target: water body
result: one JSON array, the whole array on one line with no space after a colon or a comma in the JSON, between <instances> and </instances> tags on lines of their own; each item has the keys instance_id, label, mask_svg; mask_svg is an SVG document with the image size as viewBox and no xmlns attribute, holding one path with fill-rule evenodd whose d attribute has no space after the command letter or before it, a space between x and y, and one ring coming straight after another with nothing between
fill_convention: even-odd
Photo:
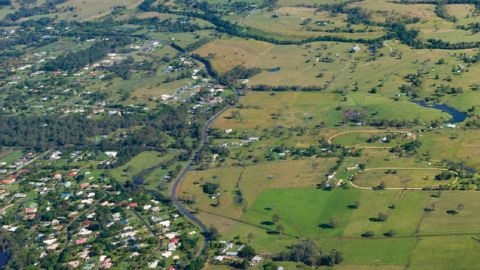
<instances>
[{"instance_id":1,"label":"water body","mask_svg":"<svg viewBox=\"0 0 480 270\"><path fill-rule=\"evenodd\" d=\"M0 269L4 269L8 262L9 258L8 252L4 250L1 250L0 248Z\"/></svg>"},{"instance_id":2,"label":"water body","mask_svg":"<svg viewBox=\"0 0 480 270\"><path fill-rule=\"evenodd\" d=\"M457 109L445 104L429 104L424 101L418 101L417 104L423 107L429 108L433 108L449 114L452 118L449 121L449 123L454 124L463 122L467 117L467 113L457 110Z\"/></svg>"}]
</instances>

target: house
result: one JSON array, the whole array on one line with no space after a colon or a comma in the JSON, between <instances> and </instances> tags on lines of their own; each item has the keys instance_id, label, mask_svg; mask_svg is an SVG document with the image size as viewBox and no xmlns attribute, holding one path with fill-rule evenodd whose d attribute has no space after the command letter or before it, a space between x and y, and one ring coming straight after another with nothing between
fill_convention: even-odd
<instances>
[{"instance_id":1,"label":"house","mask_svg":"<svg viewBox=\"0 0 480 270\"><path fill-rule=\"evenodd\" d=\"M14 183L16 181L12 179L5 179L1 181L3 183L1 184L9 185Z\"/></svg>"},{"instance_id":2,"label":"house","mask_svg":"<svg viewBox=\"0 0 480 270\"><path fill-rule=\"evenodd\" d=\"M171 224L172 223L168 220L163 221L159 222L160 225L166 228L169 228Z\"/></svg>"},{"instance_id":3,"label":"house","mask_svg":"<svg viewBox=\"0 0 480 270\"><path fill-rule=\"evenodd\" d=\"M89 230L84 228L81 228L79 232L78 231L78 235L82 235L82 236L91 234L93 232Z\"/></svg>"},{"instance_id":4,"label":"house","mask_svg":"<svg viewBox=\"0 0 480 270\"><path fill-rule=\"evenodd\" d=\"M115 213L111 215L113 216L112 217L114 221L119 221L121 218L121 213Z\"/></svg>"},{"instance_id":5,"label":"house","mask_svg":"<svg viewBox=\"0 0 480 270\"><path fill-rule=\"evenodd\" d=\"M48 239L43 241L44 244L48 246L55 244L57 241L57 239L55 238L51 238L53 239Z\"/></svg>"},{"instance_id":6,"label":"house","mask_svg":"<svg viewBox=\"0 0 480 270\"><path fill-rule=\"evenodd\" d=\"M161 255L162 257L167 258L171 257L172 253L171 251L165 251L167 252L163 252Z\"/></svg>"},{"instance_id":7,"label":"house","mask_svg":"<svg viewBox=\"0 0 480 270\"><path fill-rule=\"evenodd\" d=\"M84 249L83 251L78 254L78 256L79 258L84 260L88 258L89 251L88 249Z\"/></svg>"},{"instance_id":8,"label":"house","mask_svg":"<svg viewBox=\"0 0 480 270\"><path fill-rule=\"evenodd\" d=\"M84 182L86 183L81 183L80 186L80 188L84 189L88 187L89 187L89 183Z\"/></svg>"},{"instance_id":9,"label":"house","mask_svg":"<svg viewBox=\"0 0 480 270\"><path fill-rule=\"evenodd\" d=\"M76 268L80 265L80 261L76 260L75 261L71 261L66 264L71 268Z\"/></svg>"},{"instance_id":10,"label":"house","mask_svg":"<svg viewBox=\"0 0 480 270\"><path fill-rule=\"evenodd\" d=\"M55 250L60 246L58 245L60 244L57 243L47 246L47 250Z\"/></svg>"},{"instance_id":11,"label":"house","mask_svg":"<svg viewBox=\"0 0 480 270\"><path fill-rule=\"evenodd\" d=\"M222 253L227 253L227 251L233 247L233 243L226 243L225 242L226 246L222 251Z\"/></svg>"},{"instance_id":12,"label":"house","mask_svg":"<svg viewBox=\"0 0 480 270\"><path fill-rule=\"evenodd\" d=\"M231 257L237 257L238 256L238 252L226 252L226 254L224 255Z\"/></svg>"},{"instance_id":13,"label":"house","mask_svg":"<svg viewBox=\"0 0 480 270\"><path fill-rule=\"evenodd\" d=\"M75 242L76 246L77 245L85 244L87 242L87 238L79 238L81 239L77 239Z\"/></svg>"},{"instance_id":14,"label":"house","mask_svg":"<svg viewBox=\"0 0 480 270\"><path fill-rule=\"evenodd\" d=\"M111 268L112 265L111 260L110 258L106 258L102 263L102 267L103 269L107 269Z\"/></svg>"},{"instance_id":15,"label":"house","mask_svg":"<svg viewBox=\"0 0 480 270\"><path fill-rule=\"evenodd\" d=\"M159 261L160 260L157 260L153 262L148 265L148 268L155 269L153 268L157 268Z\"/></svg>"},{"instance_id":16,"label":"house","mask_svg":"<svg viewBox=\"0 0 480 270\"><path fill-rule=\"evenodd\" d=\"M254 256L251 261L251 265L255 265L261 262L263 259L261 256L257 255L258 256Z\"/></svg>"},{"instance_id":17,"label":"house","mask_svg":"<svg viewBox=\"0 0 480 270\"><path fill-rule=\"evenodd\" d=\"M134 202L130 203L129 206L130 208L134 208L138 207L138 203Z\"/></svg>"},{"instance_id":18,"label":"house","mask_svg":"<svg viewBox=\"0 0 480 270\"><path fill-rule=\"evenodd\" d=\"M172 239L176 237L178 234L175 232L171 232L173 233L168 233L164 235L169 239Z\"/></svg>"},{"instance_id":19,"label":"house","mask_svg":"<svg viewBox=\"0 0 480 270\"><path fill-rule=\"evenodd\" d=\"M114 151L106 151L105 154L111 158L116 158L118 154L118 152Z\"/></svg>"},{"instance_id":20,"label":"house","mask_svg":"<svg viewBox=\"0 0 480 270\"><path fill-rule=\"evenodd\" d=\"M153 223L158 223L164 220L160 217L151 216L151 218L150 218Z\"/></svg>"},{"instance_id":21,"label":"house","mask_svg":"<svg viewBox=\"0 0 480 270\"><path fill-rule=\"evenodd\" d=\"M15 195L14 193L14 198L25 198L28 196L24 193L16 193Z\"/></svg>"},{"instance_id":22,"label":"house","mask_svg":"<svg viewBox=\"0 0 480 270\"><path fill-rule=\"evenodd\" d=\"M168 246L168 251L175 251L177 247L175 243L169 243Z\"/></svg>"}]
</instances>

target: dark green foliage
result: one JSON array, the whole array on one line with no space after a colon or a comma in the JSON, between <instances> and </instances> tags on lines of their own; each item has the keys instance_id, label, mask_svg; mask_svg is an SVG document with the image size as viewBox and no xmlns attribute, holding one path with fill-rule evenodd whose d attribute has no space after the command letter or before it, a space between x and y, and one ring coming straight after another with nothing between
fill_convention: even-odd
<instances>
[{"instance_id":1,"label":"dark green foliage","mask_svg":"<svg viewBox=\"0 0 480 270\"><path fill-rule=\"evenodd\" d=\"M218 79L221 84L226 85L231 85L235 84L237 80L242 79L246 79L251 77L261 72L261 69L257 68L247 68L243 66L239 65L224 74Z\"/></svg>"},{"instance_id":2,"label":"dark green foliage","mask_svg":"<svg viewBox=\"0 0 480 270\"><path fill-rule=\"evenodd\" d=\"M421 146L421 142L417 140L410 142L405 144L400 147L407 152L414 152Z\"/></svg>"},{"instance_id":3,"label":"dark green foliage","mask_svg":"<svg viewBox=\"0 0 480 270\"><path fill-rule=\"evenodd\" d=\"M305 240L291 246L290 246L289 250L278 255L276 259L286 261L301 262L307 264L305 265L314 266L325 265L332 266L336 264L340 264L343 260L342 252L336 250L332 250L326 254L322 254L321 250L314 241L310 240Z\"/></svg>"},{"instance_id":4,"label":"dark green foliage","mask_svg":"<svg viewBox=\"0 0 480 270\"><path fill-rule=\"evenodd\" d=\"M435 177L435 180L440 181L445 180L449 180L455 177L455 173L448 171L444 171L439 174L438 173Z\"/></svg>"},{"instance_id":5,"label":"dark green foliage","mask_svg":"<svg viewBox=\"0 0 480 270\"><path fill-rule=\"evenodd\" d=\"M251 260L256 254L256 252L252 246L246 245L240 252L239 250L238 256L242 258L247 258L245 259Z\"/></svg>"},{"instance_id":6,"label":"dark green foliage","mask_svg":"<svg viewBox=\"0 0 480 270\"><path fill-rule=\"evenodd\" d=\"M207 182L206 183L202 185L202 189L204 193L211 195L213 195L218 192L217 191L219 187L219 184Z\"/></svg>"},{"instance_id":7,"label":"dark green foliage","mask_svg":"<svg viewBox=\"0 0 480 270\"><path fill-rule=\"evenodd\" d=\"M44 68L48 71L63 70L71 71L85 66L93 63L101 59L116 48L127 44L130 42L130 38L125 36L117 36L119 37L111 38L98 42L87 49L76 52L71 52L65 55L59 57L45 64Z\"/></svg>"}]
</instances>

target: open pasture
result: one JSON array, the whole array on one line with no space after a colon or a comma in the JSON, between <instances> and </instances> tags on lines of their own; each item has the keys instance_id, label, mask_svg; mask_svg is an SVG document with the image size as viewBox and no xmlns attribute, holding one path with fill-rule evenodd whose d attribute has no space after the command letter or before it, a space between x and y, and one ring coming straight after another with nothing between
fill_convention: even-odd
<instances>
[{"instance_id":1,"label":"open pasture","mask_svg":"<svg viewBox=\"0 0 480 270\"><path fill-rule=\"evenodd\" d=\"M356 44L344 43L322 42L316 42L301 46L299 45L277 45L265 42L232 38L227 39L220 39L203 46L195 52L209 58L217 72L223 73L238 65L242 65L248 67L257 67L263 69L263 72L251 78L249 85L263 84L279 86L280 85L291 85L310 86L312 85L323 86L335 76L336 72L344 67L350 57L349 51Z\"/></svg>"},{"instance_id":2,"label":"open pasture","mask_svg":"<svg viewBox=\"0 0 480 270\"><path fill-rule=\"evenodd\" d=\"M474 201L479 195L475 192L445 192L438 197L431 192L405 191L335 190L331 192L311 189L275 189L264 191L241 219L246 223L237 223L228 235L232 237L238 235L246 241L249 233L252 244L259 250L277 251L282 250L289 243L297 241L296 237L315 239L323 250L337 249L343 252L346 261L338 269L376 269L371 267L381 267L381 269L395 269L400 266L409 269L423 269L432 258L426 250L427 247L434 248L433 243L440 247L437 251L445 255L435 254L435 264L441 265L439 260L448 265L452 259L449 241L455 240L455 245L463 245L478 250L478 242L471 238L476 236L477 232L467 220L475 217L480 211ZM456 209L461 201L464 205L462 211L456 215L447 214L448 209ZM373 239L367 239L359 236L366 231L372 231L374 235ZM379 212L386 214L388 218L384 221L376 221ZM275 231L279 224L283 228L280 234L273 234L267 230ZM395 231L393 237L387 237L383 234L391 230ZM336 222L335 228L327 227L333 218ZM466 269L474 269L467 266L472 262L460 263ZM434 207L433 211L426 213L425 207ZM273 215L278 215L278 221L273 222ZM469 236L455 235L461 233L470 233ZM356 201L358 208L350 207ZM449 269L446 265L437 269Z\"/></svg>"},{"instance_id":3,"label":"open pasture","mask_svg":"<svg viewBox=\"0 0 480 270\"><path fill-rule=\"evenodd\" d=\"M386 188L413 188L434 187L451 183L455 179L451 179L448 181L439 181L435 180L435 176L445 170L441 168L433 168L429 167L416 169L416 167L394 167L390 168L386 167L380 168L370 168L358 174L355 178L354 183L359 186L364 187L375 187L383 183L385 184Z\"/></svg>"},{"instance_id":4,"label":"open pasture","mask_svg":"<svg viewBox=\"0 0 480 270\"><path fill-rule=\"evenodd\" d=\"M415 135L408 131L368 130L360 130L358 131L352 130L345 132L339 133L334 135L329 139L331 143L338 144L349 147L364 148L388 148L396 146L407 143L415 139Z\"/></svg>"},{"instance_id":5,"label":"open pasture","mask_svg":"<svg viewBox=\"0 0 480 270\"><path fill-rule=\"evenodd\" d=\"M93 20L101 17L111 13L113 8L119 6L124 6L128 9L133 9L137 7L143 0L104 0L100 1L96 0L70 0L57 6L61 10L63 9L65 13L61 14L60 18L72 18L83 21Z\"/></svg>"},{"instance_id":6,"label":"open pasture","mask_svg":"<svg viewBox=\"0 0 480 270\"><path fill-rule=\"evenodd\" d=\"M202 220L207 224L212 224L218 227L221 232L226 232L230 227L225 225L222 216L235 219L240 219L246 209L254 203L262 191L274 188L298 188L300 187L314 189L319 182L324 179L330 168L334 165L335 159L323 159L298 160L294 161L281 161L243 167L223 167L201 171L190 172L186 177L181 187L179 196L194 202L189 206L193 209L219 216L219 219L212 217ZM220 193L217 199L211 199L208 195L203 192L202 187L206 182L218 184L218 193Z\"/></svg>"},{"instance_id":7,"label":"open pasture","mask_svg":"<svg viewBox=\"0 0 480 270\"><path fill-rule=\"evenodd\" d=\"M132 181L134 177L142 173L143 170L147 169L154 167L163 162L170 160L180 153L173 151L167 154L162 153L154 151L146 151L139 154L133 158L127 163L110 171L111 175L118 181L123 182L128 181ZM159 179L150 179L159 181L163 179L157 178Z\"/></svg>"},{"instance_id":8,"label":"open pasture","mask_svg":"<svg viewBox=\"0 0 480 270\"><path fill-rule=\"evenodd\" d=\"M274 94L267 92L251 92L240 99L240 107L229 109L213 123L213 128L226 129L231 128L241 130L258 128L271 128L279 125L286 126L302 126L311 127L323 123L329 128L342 123L347 111L356 111L364 115L365 119L373 119L408 120L418 119L421 123L441 118L448 119L448 115L437 110L421 107L414 103L404 100L394 102L389 98L376 95L367 95L356 93L349 95L347 101L343 101L340 95L324 92L278 92Z\"/></svg>"},{"instance_id":9,"label":"open pasture","mask_svg":"<svg viewBox=\"0 0 480 270\"><path fill-rule=\"evenodd\" d=\"M384 33L383 28L363 25L352 25L348 24L346 14L338 14L334 16L327 12L305 7L290 7L281 7L273 11L256 12L240 20L241 24L249 28L254 31L259 31L265 33L265 35L292 40L301 40L309 37L326 36L338 36L348 38L359 38L372 39L382 36Z\"/></svg>"},{"instance_id":10,"label":"open pasture","mask_svg":"<svg viewBox=\"0 0 480 270\"><path fill-rule=\"evenodd\" d=\"M348 6L355 7L359 7L371 13L372 17L377 20L382 21L390 17L396 17L400 16L412 18L419 18L423 20L436 16L435 13L435 6L430 4L407 4L395 3L394 1L376 0L364 0L366 1L353 2Z\"/></svg>"},{"instance_id":11,"label":"open pasture","mask_svg":"<svg viewBox=\"0 0 480 270\"><path fill-rule=\"evenodd\" d=\"M419 150L419 153L431 157L432 160L437 161L445 160L454 161L464 161L467 165L472 166L477 169L480 168L480 162L478 161L480 156L480 148L479 131L475 130L446 129L439 131L432 131L420 134L418 138L422 145Z\"/></svg>"}]
</instances>

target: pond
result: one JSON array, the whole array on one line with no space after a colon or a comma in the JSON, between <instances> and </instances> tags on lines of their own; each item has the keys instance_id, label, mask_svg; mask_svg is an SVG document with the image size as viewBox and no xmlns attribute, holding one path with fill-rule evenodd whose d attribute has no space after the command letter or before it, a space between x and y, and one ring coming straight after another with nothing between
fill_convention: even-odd
<instances>
[{"instance_id":1,"label":"pond","mask_svg":"<svg viewBox=\"0 0 480 270\"><path fill-rule=\"evenodd\" d=\"M0 269L4 269L8 262L9 258L8 252L4 250L1 250L0 248Z\"/></svg>"},{"instance_id":2,"label":"pond","mask_svg":"<svg viewBox=\"0 0 480 270\"><path fill-rule=\"evenodd\" d=\"M457 109L445 104L428 104L427 102L423 101L418 101L417 104L423 107L429 108L433 108L449 114L450 114L452 118L449 121L450 124L460 123L464 121L467 117L467 113L457 110Z\"/></svg>"}]
</instances>

